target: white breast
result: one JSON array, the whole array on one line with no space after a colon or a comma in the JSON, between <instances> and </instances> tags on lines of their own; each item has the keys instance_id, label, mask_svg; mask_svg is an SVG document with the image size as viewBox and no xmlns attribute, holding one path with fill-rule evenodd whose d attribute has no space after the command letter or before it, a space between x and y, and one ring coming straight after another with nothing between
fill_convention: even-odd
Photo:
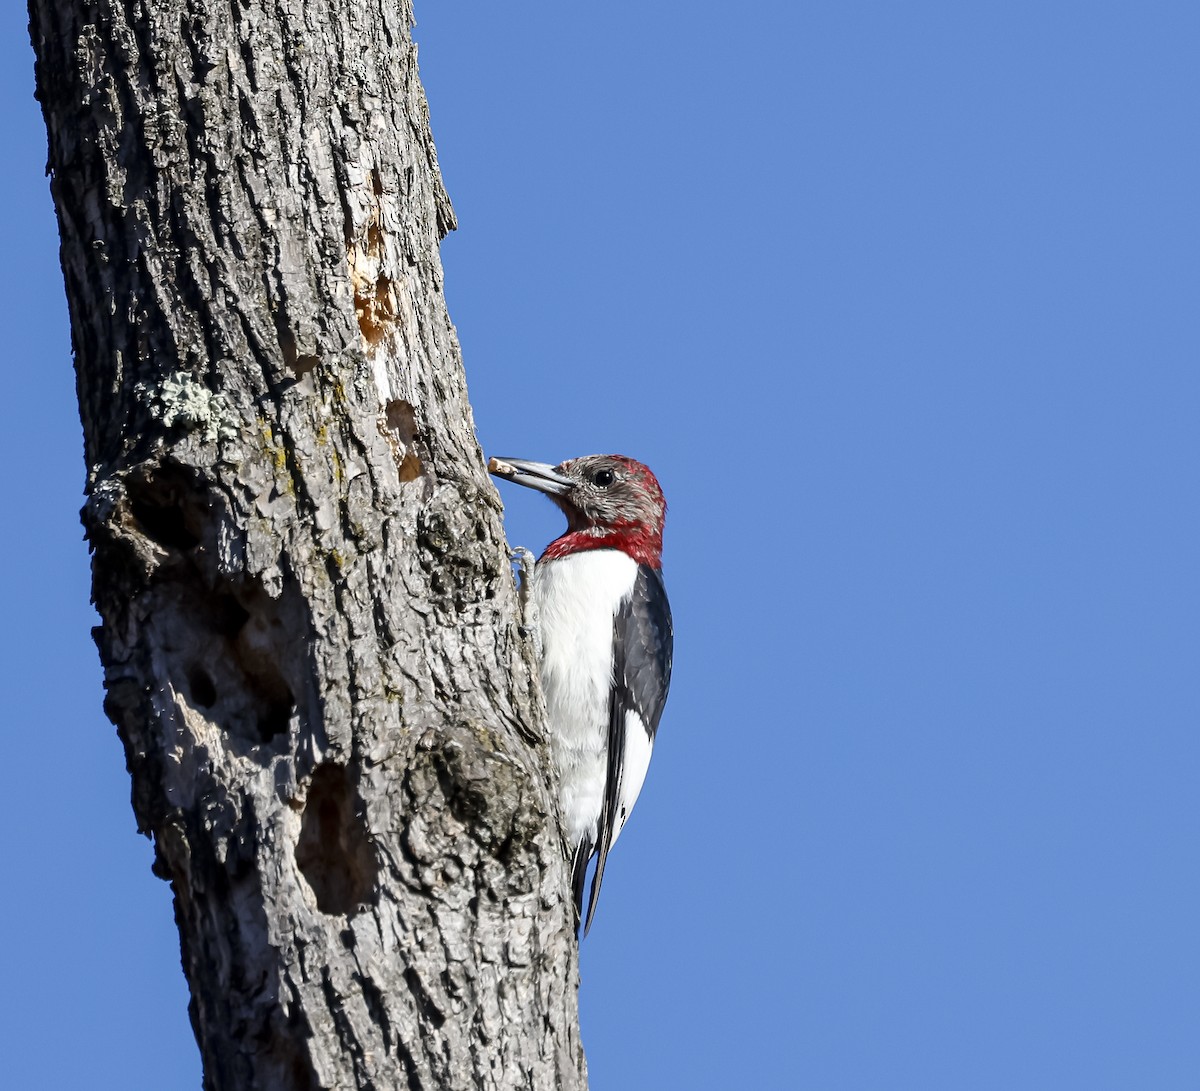
<instances>
[{"instance_id":1,"label":"white breast","mask_svg":"<svg viewBox=\"0 0 1200 1091\"><path fill-rule=\"evenodd\" d=\"M619 603L629 592L637 577L637 563L621 551L607 549L587 551L538 564L534 588L542 646L541 674L551 732L553 754L559 770L563 818L572 846L587 836L595 838L606 782L609 699L613 667L613 625Z\"/></svg>"}]
</instances>

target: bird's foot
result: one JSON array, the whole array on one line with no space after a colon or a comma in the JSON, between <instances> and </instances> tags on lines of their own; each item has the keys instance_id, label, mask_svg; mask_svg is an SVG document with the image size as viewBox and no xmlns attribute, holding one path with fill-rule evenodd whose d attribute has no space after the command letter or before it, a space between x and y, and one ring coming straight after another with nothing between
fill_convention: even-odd
<instances>
[{"instance_id":1,"label":"bird's foot","mask_svg":"<svg viewBox=\"0 0 1200 1091\"><path fill-rule=\"evenodd\" d=\"M526 547L515 547L510 553L510 559L516 566L519 579L518 595L522 616L520 627L523 635L531 637L533 641L536 655L539 662L542 652L536 605L532 592L535 575L536 556Z\"/></svg>"},{"instance_id":2,"label":"bird's foot","mask_svg":"<svg viewBox=\"0 0 1200 1091\"><path fill-rule=\"evenodd\" d=\"M520 578L520 587L519 591L523 603L530 595L536 562L535 556L529 548L517 546L510 551L509 558L517 567L517 571Z\"/></svg>"}]
</instances>

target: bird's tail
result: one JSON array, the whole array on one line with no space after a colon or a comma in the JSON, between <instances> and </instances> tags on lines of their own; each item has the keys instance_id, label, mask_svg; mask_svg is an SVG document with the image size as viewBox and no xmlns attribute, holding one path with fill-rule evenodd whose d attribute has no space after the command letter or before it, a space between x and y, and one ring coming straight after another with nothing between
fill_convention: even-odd
<instances>
[{"instance_id":1,"label":"bird's tail","mask_svg":"<svg viewBox=\"0 0 1200 1091\"><path fill-rule=\"evenodd\" d=\"M588 865L594 852L594 841L586 834L575 849L572 864L572 884L576 917L576 930L578 930L583 918L583 905Z\"/></svg>"}]
</instances>

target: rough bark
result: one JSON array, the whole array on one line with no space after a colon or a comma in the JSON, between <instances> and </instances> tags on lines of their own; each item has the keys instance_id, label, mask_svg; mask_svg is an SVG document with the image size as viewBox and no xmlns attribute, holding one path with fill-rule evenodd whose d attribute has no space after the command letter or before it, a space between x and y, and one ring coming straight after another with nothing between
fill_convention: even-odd
<instances>
[{"instance_id":1,"label":"rough bark","mask_svg":"<svg viewBox=\"0 0 1200 1091\"><path fill-rule=\"evenodd\" d=\"M577 1028L577 960L566 872L541 734L543 713L518 615L498 504L473 433L458 345L445 308L437 243L454 222L440 179L411 37L410 0L29 0L39 96L45 111L87 458L86 528L92 549L107 709L125 746L138 825L155 840L157 872L171 881L206 1088L582 1088L587 1081Z\"/></svg>"}]
</instances>

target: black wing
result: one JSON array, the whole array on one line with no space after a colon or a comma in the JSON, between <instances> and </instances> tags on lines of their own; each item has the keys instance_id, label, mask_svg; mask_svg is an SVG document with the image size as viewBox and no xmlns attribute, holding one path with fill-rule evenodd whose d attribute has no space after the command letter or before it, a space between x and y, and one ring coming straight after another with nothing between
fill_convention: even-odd
<instances>
[{"instance_id":1,"label":"black wing","mask_svg":"<svg viewBox=\"0 0 1200 1091\"><path fill-rule=\"evenodd\" d=\"M607 777L596 847L598 861L591 887L584 935L590 927L599 895L608 851L626 816L620 813L628 729L645 731L652 746L666 700L672 667L673 625L661 570L640 564L633 590L621 605L614 620L614 657L607 746ZM577 858L575 880L577 909L582 916L583 875ZM629 712L635 712L638 719L630 723Z\"/></svg>"}]
</instances>

